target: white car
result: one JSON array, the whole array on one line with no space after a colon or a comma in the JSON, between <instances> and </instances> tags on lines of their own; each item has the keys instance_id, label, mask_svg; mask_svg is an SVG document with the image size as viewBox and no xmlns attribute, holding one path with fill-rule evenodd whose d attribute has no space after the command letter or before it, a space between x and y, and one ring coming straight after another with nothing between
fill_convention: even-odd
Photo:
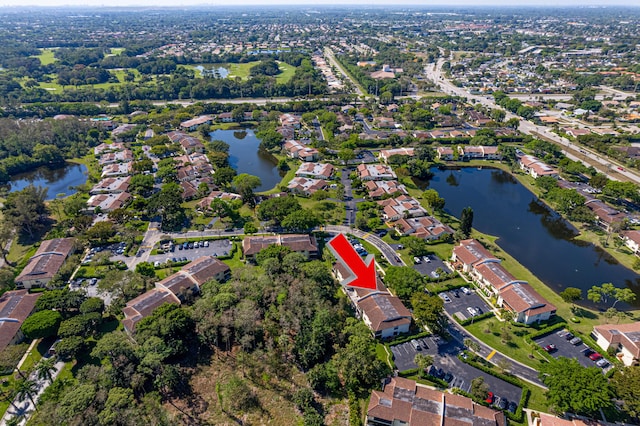
<instances>
[{"instance_id":1,"label":"white car","mask_svg":"<svg viewBox=\"0 0 640 426\"><path fill-rule=\"evenodd\" d=\"M205 247L209 247L209 241L205 241L203 242L204 246Z\"/></svg>"},{"instance_id":2,"label":"white car","mask_svg":"<svg viewBox=\"0 0 640 426\"><path fill-rule=\"evenodd\" d=\"M416 264L420 264L421 262L420 258L418 257L414 257L413 260L414 258L414 263Z\"/></svg>"},{"instance_id":3,"label":"white car","mask_svg":"<svg viewBox=\"0 0 640 426\"><path fill-rule=\"evenodd\" d=\"M440 294L440 295L446 303L452 302L451 301L451 300L448 295L447 295L443 293Z\"/></svg>"},{"instance_id":4,"label":"white car","mask_svg":"<svg viewBox=\"0 0 640 426\"><path fill-rule=\"evenodd\" d=\"M467 307L467 310L471 316L476 316L477 314L476 310L475 309L471 307Z\"/></svg>"},{"instance_id":5,"label":"white car","mask_svg":"<svg viewBox=\"0 0 640 426\"><path fill-rule=\"evenodd\" d=\"M607 360L603 358L599 360L596 363L597 366L603 368L607 367L609 364Z\"/></svg>"},{"instance_id":6,"label":"white car","mask_svg":"<svg viewBox=\"0 0 640 426\"><path fill-rule=\"evenodd\" d=\"M429 257L427 256L423 256L423 259L425 263L430 263L431 261Z\"/></svg>"},{"instance_id":7,"label":"white car","mask_svg":"<svg viewBox=\"0 0 640 426\"><path fill-rule=\"evenodd\" d=\"M470 289L466 287L462 287L461 290L464 294L470 294L472 293Z\"/></svg>"}]
</instances>

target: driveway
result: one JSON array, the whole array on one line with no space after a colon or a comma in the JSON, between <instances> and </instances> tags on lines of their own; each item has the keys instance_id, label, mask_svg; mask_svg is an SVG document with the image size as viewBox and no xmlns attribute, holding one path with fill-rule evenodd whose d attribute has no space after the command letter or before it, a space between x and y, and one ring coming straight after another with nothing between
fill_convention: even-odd
<instances>
[{"instance_id":1,"label":"driveway","mask_svg":"<svg viewBox=\"0 0 640 426\"><path fill-rule=\"evenodd\" d=\"M462 319L466 319L472 316L467 309L469 307L474 308L478 307L481 308L483 313L489 312L490 308L481 297L476 294L472 289L470 294L466 294L461 291L457 291L458 297L454 296L456 292L452 291L441 293L441 298L445 293L449 298L451 302L445 302L444 307L448 314L457 316Z\"/></svg>"},{"instance_id":2,"label":"driveway","mask_svg":"<svg viewBox=\"0 0 640 426\"><path fill-rule=\"evenodd\" d=\"M452 272L448 266L437 256L432 254L432 255L423 256L419 257L420 263L414 263L413 268L419 272L423 275L432 278L437 278L437 274L436 272L439 267L446 274Z\"/></svg>"},{"instance_id":3,"label":"driveway","mask_svg":"<svg viewBox=\"0 0 640 426\"><path fill-rule=\"evenodd\" d=\"M559 331L548 334L535 339L534 340L535 343L542 347L552 344L556 346L556 350L551 352L550 355L556 358L560 357L573 358L577 359L580 364L586 367L596 366L596 363L587 356L584 356L584 351L590 347L582 342L576 345L572 344L561 335L562 330ZM596 352L600 352L600 348L590 348Z\"/></svg>"},{"instance_id":4,"label":"driveway","mask_svg":"<svg viewBox=\"0 0 640 426\"><path fill-rule=\"evenodd\" d=\"M227 239L223 240L213 240L209 241L209 247L202 247L190 249L179 249L176 245L173 252L163 253L165 254L150 255L148 259L150 263L160 262L161 264L166 263L167 259L175 259L186 258L189 262L203 256L223 256L228 255L232 247L231 241Z\"/></svg>"},{"instance_id":5,"label":"driveway","mask_svg":"<svg viewBox=\"0 0 640 426\"><path fill-rule=\"evenodd\" d=\"M491 392L510 401L520 402L522 389L500 379L485 373L465 363L458 358L457 354L464 349L463 344L456 339L447 341L437 336L431 336L417 339L421 346L420 350L415 349L411 342L405 343L391 347L396 367L400 372L418 367L413 360L417 353L434 356L433 368L442 370L442 374L451 373L450 387L454 387L469 392L472 380L477 377L483 377Z\"/></svg>"}]
</instances>

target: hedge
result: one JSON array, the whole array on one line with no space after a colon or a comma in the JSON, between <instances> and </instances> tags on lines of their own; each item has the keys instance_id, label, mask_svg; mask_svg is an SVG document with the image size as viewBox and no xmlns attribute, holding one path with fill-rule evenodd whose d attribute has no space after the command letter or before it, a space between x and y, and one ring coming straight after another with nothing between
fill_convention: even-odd
<instances>
[{"instance_id":1,"label":"hedge","mask_svg":"<svg viewBox=\"0 0 640 426\"><path fill-rule=\"evenodd\" d=\"M449 386L449 383L443 380L431 375L427 374L425 379L419 375L420 371L419 367L414 369L409 369L398 373L398 376L406 378L411 378L412 376L416 376L421 379L426 380L446 390Z\"/></svg>"},{"instance_id":2,"label":"hedge","mask_svg":"<svg viewBox=\"0 0 640 426\"><path fill-rule=\"evenodd\" d=\"M474 322L477 322L494 316L494 312L493 311L489 311L477 316L471 317L464 320L462 320L456 315L454 315L454 317L459 324L463 326L466 326Z\"/></svg>"},{"instance_id":3,"label":"hedge","mask_svg":"<svg viewBox=\"0 0 640 426\"><path fill-rule=\"evenodd\" d=\"M384 344L389 346L393 346L408 342L412 340L429 336L432 334L429 332L425 331L417 334L401 336L393 340L384 343Z\"/></svg>"}]
</instances>

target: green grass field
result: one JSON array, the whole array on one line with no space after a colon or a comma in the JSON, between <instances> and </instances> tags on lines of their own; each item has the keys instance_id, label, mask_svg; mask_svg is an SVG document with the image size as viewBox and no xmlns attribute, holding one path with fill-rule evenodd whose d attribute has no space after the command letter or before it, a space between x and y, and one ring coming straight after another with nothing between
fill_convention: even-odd
<instances>
[{"instance_id":1,"label":"green grass field","mask_svg":"<svg viewBox=\"0 0 640 426\"><path fill-rule=\"evenodd\" d=\"M257 65L260 61L254 61L246 63L211 64L198 64L206 67L217 67L226 68L229 72L228 78L234 78L238 77L244 80L249 79L250 70L253 66ZM281 73L276 76L277 82L281 84L288 82L294 75L296 67L280 61L277 61ZM201 71L195 68L197 65L186 65L186 67L195 71L197 77L202 77Z\"/></svg>"},{"instance_id":2,"label":"green grass field","mask_svg":"<svg viewBox=\"0 0 640 426\"><path fill-rule=\"evenodd\" d=\"M111 71L118 79L118 83L113 83L109 82L92 85L91 86L95 88L100 88L104 89L122 84L126 81L124 79L127 69L121 69ZM50 82L39 82L38 87L50 91L63 91L64 87L57 83L57 76L53 74L48 75L54 80ZM137 69L128 69L130 71L135 75L135 81L139 81L141 76ZM24 83L28 80L24 77L21 82L24 88ZM67 88L74 87L72 86L64 86ZM87 85L80 85L83 86L89 86Z\"/></svg>"},{"instance_id":3,"label":"green grass field","mask_svg":"<svg viewBox=\"0 0 640 426\"><path fill-rule=\"evenodd\" d=\"M110 54L113 55L119 55L126 49L124 48L110 48Z\"/></svg>"},{"instance_id":4,"label":"green grass field","mask_svg":"<svg viewBox=\"0 0 640 426\"><path fill-rule=\"evenodd\" d=\"M56 61L57 60L54 56L54 49L41 49L41 53L39 55L35 56L40 59L42 65L47 65L52 63Z\"/></svg>"}]
</instances>

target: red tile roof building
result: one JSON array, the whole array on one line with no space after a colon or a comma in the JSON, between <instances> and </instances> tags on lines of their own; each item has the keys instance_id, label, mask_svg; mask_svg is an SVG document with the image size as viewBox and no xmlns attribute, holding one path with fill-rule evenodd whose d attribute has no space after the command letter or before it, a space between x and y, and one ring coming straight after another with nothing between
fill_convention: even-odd
<instances>
[{"instance_id":1,"label":"red tile roof building","mask_svg":"<svg viewBox=\"0 0 640 426\"><path fill-rule=\"evenodd\" d=\"M627 366L636 365L640 359L640 321L628 324L610 324L595 326L591 335L599 346L605 351L612 347L616 350L618 358Z\"/></svg>"},{"instance_id":2,"label":"red tile roof building","mask_svg":"<svg viewBox=\"0 0 640 426\"><path fill-rule=\"evenodd\" d=\"M0 296L0 353L8 346L12 344L20 343L24 337L20 329L23 322L34 310L36 301L42 293L29 294L27 289L22 290L8 291Z\"/></svg>"},{"instance_id":3,"label":"red tile roof building","mask_svg":"<svg viewBox=\"0 0 640 426\"><path fill-rule=\"evenodd\" d=\"M15 278L16 288L22 288L29 289L33 287L43 287L56 275L68 257L75 249L75 239L71 238L60 238L58 239L46 240L42 242L35 254L30 258L27 264L20 274Z\"/></svg>"},{"instance_id":4,"label":"red tile roof building","mask_svg":"<svg viewBox=\"0 0 640 426\"><path fill-rule=\"evenodd\" d=\"M508 423L503 412L477 404L467 397L445 393L419 385L415 381L399 377L393 377L384 387L382 391L372 391L367 412L367 426L388 426L392 425L419 426L504 426Z\"/></svg>"},{"instance_id":5,"label":"red tile roof building","mask_svg":"<svg viewBox=\"0 0 640 426\"><path fill-rule=\"evenodd\" d=\"M256 255L259 251L272 245L284 246L289 247L292 251L301 253L308 257L315 257L318 253L318 249L316 241L312 235L304 234L282 234L284 235L264 236L251 236L245 237L242 244L244 256L250 258Z\"/></svg>"},{"instance_id":6,"label":"red tile roof building","mask_svg":"<svg viewBox=\"0 0 640 426\"><path fill-rule=\"evenodd\" d=\"M370 180L363 183L368 192L368 196L374 199L380 198L386 195L390 195L398 193L402 194L407 195L408 193L405 186L401 184L394 180L384 180L376 181Z\"/></svg>"}]
</instances>

